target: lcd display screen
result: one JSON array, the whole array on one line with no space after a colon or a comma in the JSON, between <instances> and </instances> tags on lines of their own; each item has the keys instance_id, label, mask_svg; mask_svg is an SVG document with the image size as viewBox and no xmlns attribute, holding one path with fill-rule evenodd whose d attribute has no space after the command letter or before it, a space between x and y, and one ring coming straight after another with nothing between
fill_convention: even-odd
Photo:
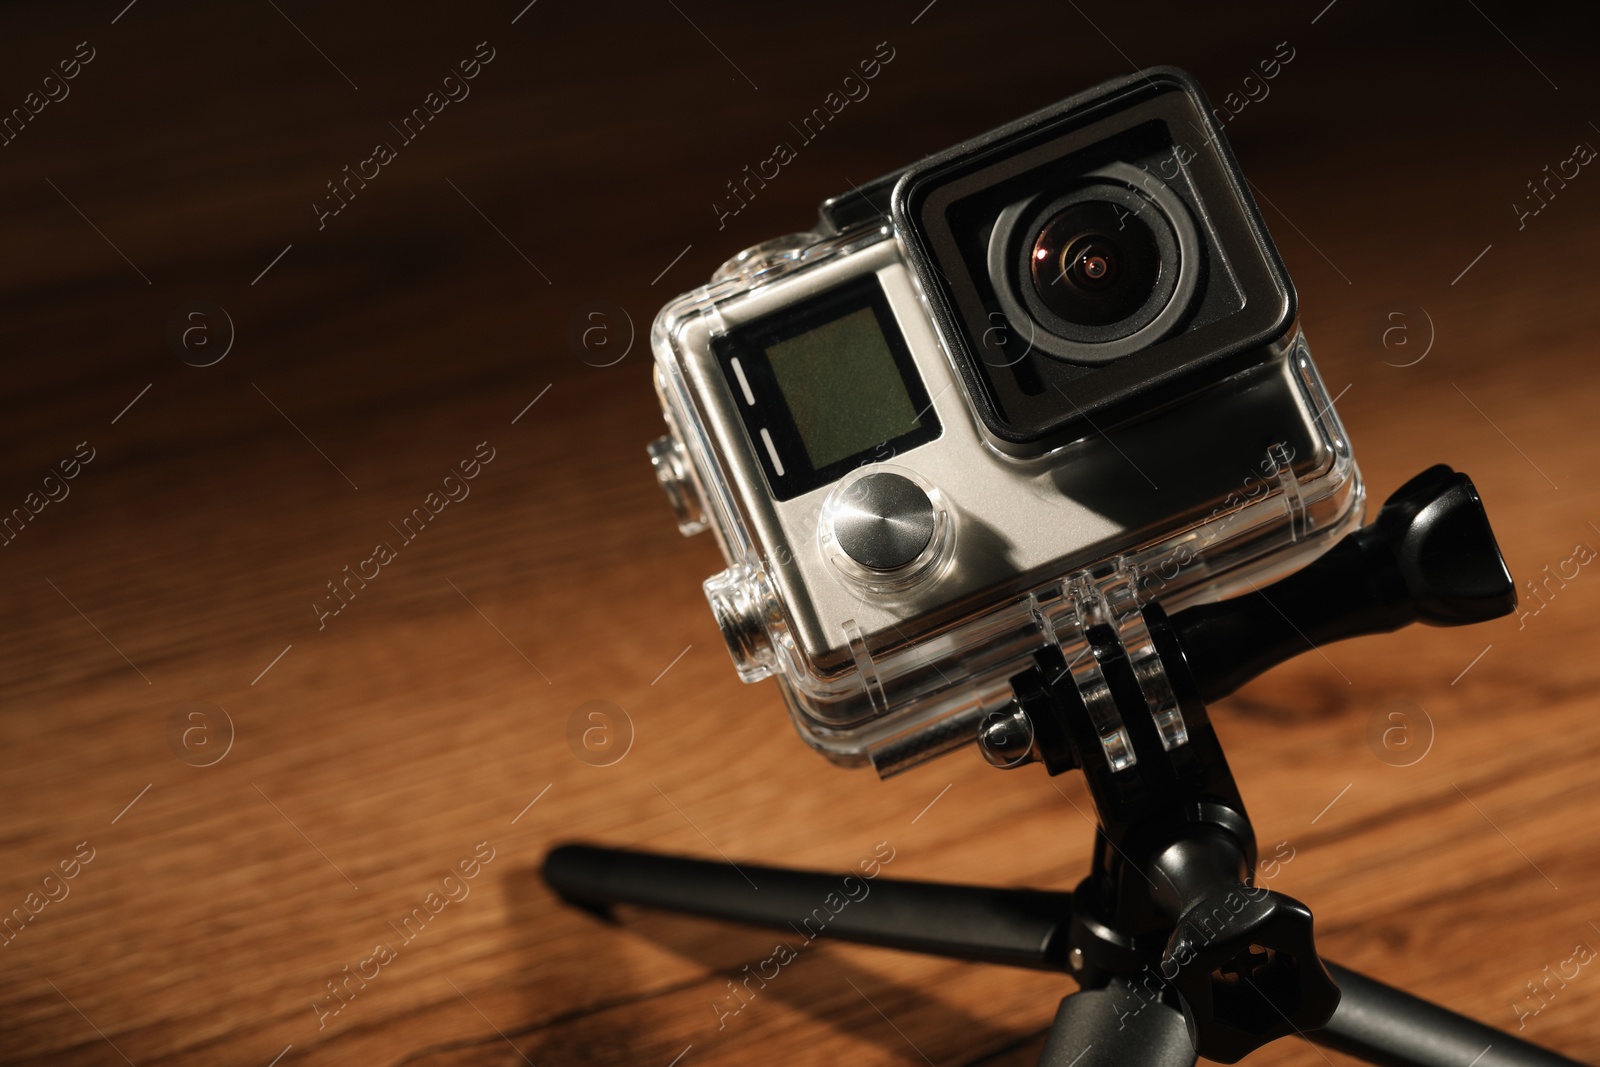
<instances>
[{"instance_id":1,"label":"lcd display screen","mask_svg":"<svg viewBox=\"0 0 1600 1067\"><path fill-rule=\"evenodd\" d=\"M777 500L787 500L833 482L861 465L882 461L938 437L942 428L878 279L866 276L715 338L712 342L755 455Z\"/></svg>"},{"instance_id":2,"label":"lcd display screen","mask_svg":"<svg viewBox=\"0 0 1600 1067\"><path fill-rule=\"evenodd\" d=\"M916 429L920 424L886 338L871 308L863 308L766 348L767 358L813 469L821 469Z\"/></svg>"}]
</instances>

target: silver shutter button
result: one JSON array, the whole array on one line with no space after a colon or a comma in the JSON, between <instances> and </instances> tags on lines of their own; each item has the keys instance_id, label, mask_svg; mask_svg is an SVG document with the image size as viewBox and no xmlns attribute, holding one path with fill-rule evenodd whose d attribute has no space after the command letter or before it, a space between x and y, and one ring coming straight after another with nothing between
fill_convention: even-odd
<instances>
[{"instance_id":1,"label":"silver shutter button","mask_svg":"<svg viewBox=\"0 0 1600 1067\"><path fill-rule=\"evenodd\" d=\"M852 482L838 500L831 516L834 536L841 550L857 563L869 570L882 573L895 571L908 566L920 557L933 537L936 521L935 507L926 492L909 479L894 473L882 471L868 474Z\"/></svg>"},{"instance_id":2,"label":"silver shutter button","mask_svg":"<svg viewBox=\"0 0 1600 1067\"><path fill-rule=\"evenodd\" d=\"M823 551L841 575L868 592L879 594L903 593L942 574L953 555L954 522L940 491L915 473L882 467L858 472L837 484L824 503L819 530Z\"/></svg>"},{"instance_id":3,"label":"silver shutter button","mask_svg":"<svg viewBox=\"0 0 1600 1067\"><path fill-rule=\"evenodd\" d=\"M927 485L916 474L879 468L838 483L824 505L820 531L823 550L842 575L871 593L888 594L904 592L941 574L953 551L953 521L937 488Z\"/></svg>"}]
</instances>

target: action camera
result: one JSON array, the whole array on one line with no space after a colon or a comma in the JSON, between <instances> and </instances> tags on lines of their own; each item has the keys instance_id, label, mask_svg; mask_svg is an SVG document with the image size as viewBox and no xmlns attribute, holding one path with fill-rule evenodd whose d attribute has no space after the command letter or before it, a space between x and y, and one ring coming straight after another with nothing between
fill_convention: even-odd
<instances>
[{"instance_id":1,"label":"action camera","mask_svg":"<svg viewBox=\"0 0 1600 1067\"><path fill-rule=\"evenodd\" d=\"M709 283L666 306L652 328L656 383L669 431L649 449L684 534L711 528L728 563L704 588L742 679L776 678L803 739L834 761L894 773L973 741L984 718L1012 701L1011 681L1043 649L1055 648L1070 670L1093 671L1087 629L1109 623L1138 667L1155 656L1140 608L1157 600L1169 611L1250 591L1304 565L1360 523L1363 496L1358 469L1298 326L1295 291L1201 89L1185 72L1159 67L1093 89L825 202L814 230L765 242L730 259ZM1185 743L1175 699L1152 683L1151 710L1169 748ZM1112 767L1129 744L1119 720L1107 720L1099 740Z\"/></svg>"}]
</instances>

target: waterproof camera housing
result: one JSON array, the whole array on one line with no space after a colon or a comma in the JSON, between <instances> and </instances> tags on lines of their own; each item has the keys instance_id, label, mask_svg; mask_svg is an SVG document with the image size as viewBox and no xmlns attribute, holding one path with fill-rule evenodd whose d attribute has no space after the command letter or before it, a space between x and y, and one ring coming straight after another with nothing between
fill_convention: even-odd
<instances>
[{"instance_id":1,"label":"waterproof camera housing","mask_svg":"<svg viewBox=\"0 0 1600 1067\"><path fill-rule=\"evenodd\" d=\"M1251 590L1304 565L1360 523L1363 495L1357 467L1299 329L1294 289L1201 89L1185 72L1161 67L1103 85L824 203L817 228L749 248L659 314L652 332L656 382L669 432L649 452L685 535L711 528L728 563L704 588L742 679L776 678L802 738L834 761L893 773L973 741L984 718L1012 700L1011 679L1053 645L1086 690L1101 684L1086 632L1095 625L1115 627L1136 668L1156 660L1139 608L1158 599L1169 611ZM1169 749L1185 743L1175 699L1152 683L1151 710ZM1095 725L1112 766L1129 745L1119 720Z\"/></svg>"}]
</instances>

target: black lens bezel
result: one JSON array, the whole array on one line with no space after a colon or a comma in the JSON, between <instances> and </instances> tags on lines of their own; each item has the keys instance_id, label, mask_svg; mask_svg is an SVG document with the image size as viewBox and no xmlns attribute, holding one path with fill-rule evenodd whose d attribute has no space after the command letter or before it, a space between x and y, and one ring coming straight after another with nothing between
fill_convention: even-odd
<instances>
[{"instance_id":1,"label":"black lens bezel","mask_svg":"<svg viewBox=\"0 0 1600 1067\"><path fill-rule=\"evenodd\" d=\"M1027 455L1051 448L1262 360L1264 345L1283 335L1295 319L1296 299L1291 283L1201 89L1190 76L1174 68L1155 68L1097 88L912 166L898 179L891 200L891 217L988 436L1002 449ZM1236 307L1190 323L1168 337L1105 364L1085 368L1029 351L1017 361L986 360L980 339L994 330L994 305L972 277L986 265L969 263L947 217L952 205L974 192L1016 181L1045 168L1070 168L1077 157L1086 158L1085 169L1105 161L1094 157L1096 147L1139 128L1159 129L1172 146L1207 256L1208 282L1237 287ZM1006 375L1020 369L1021 386L1012 388ZM1026 324L1007 324L1021 337L1031 328Z\"/></svg>"}]
</instances>

